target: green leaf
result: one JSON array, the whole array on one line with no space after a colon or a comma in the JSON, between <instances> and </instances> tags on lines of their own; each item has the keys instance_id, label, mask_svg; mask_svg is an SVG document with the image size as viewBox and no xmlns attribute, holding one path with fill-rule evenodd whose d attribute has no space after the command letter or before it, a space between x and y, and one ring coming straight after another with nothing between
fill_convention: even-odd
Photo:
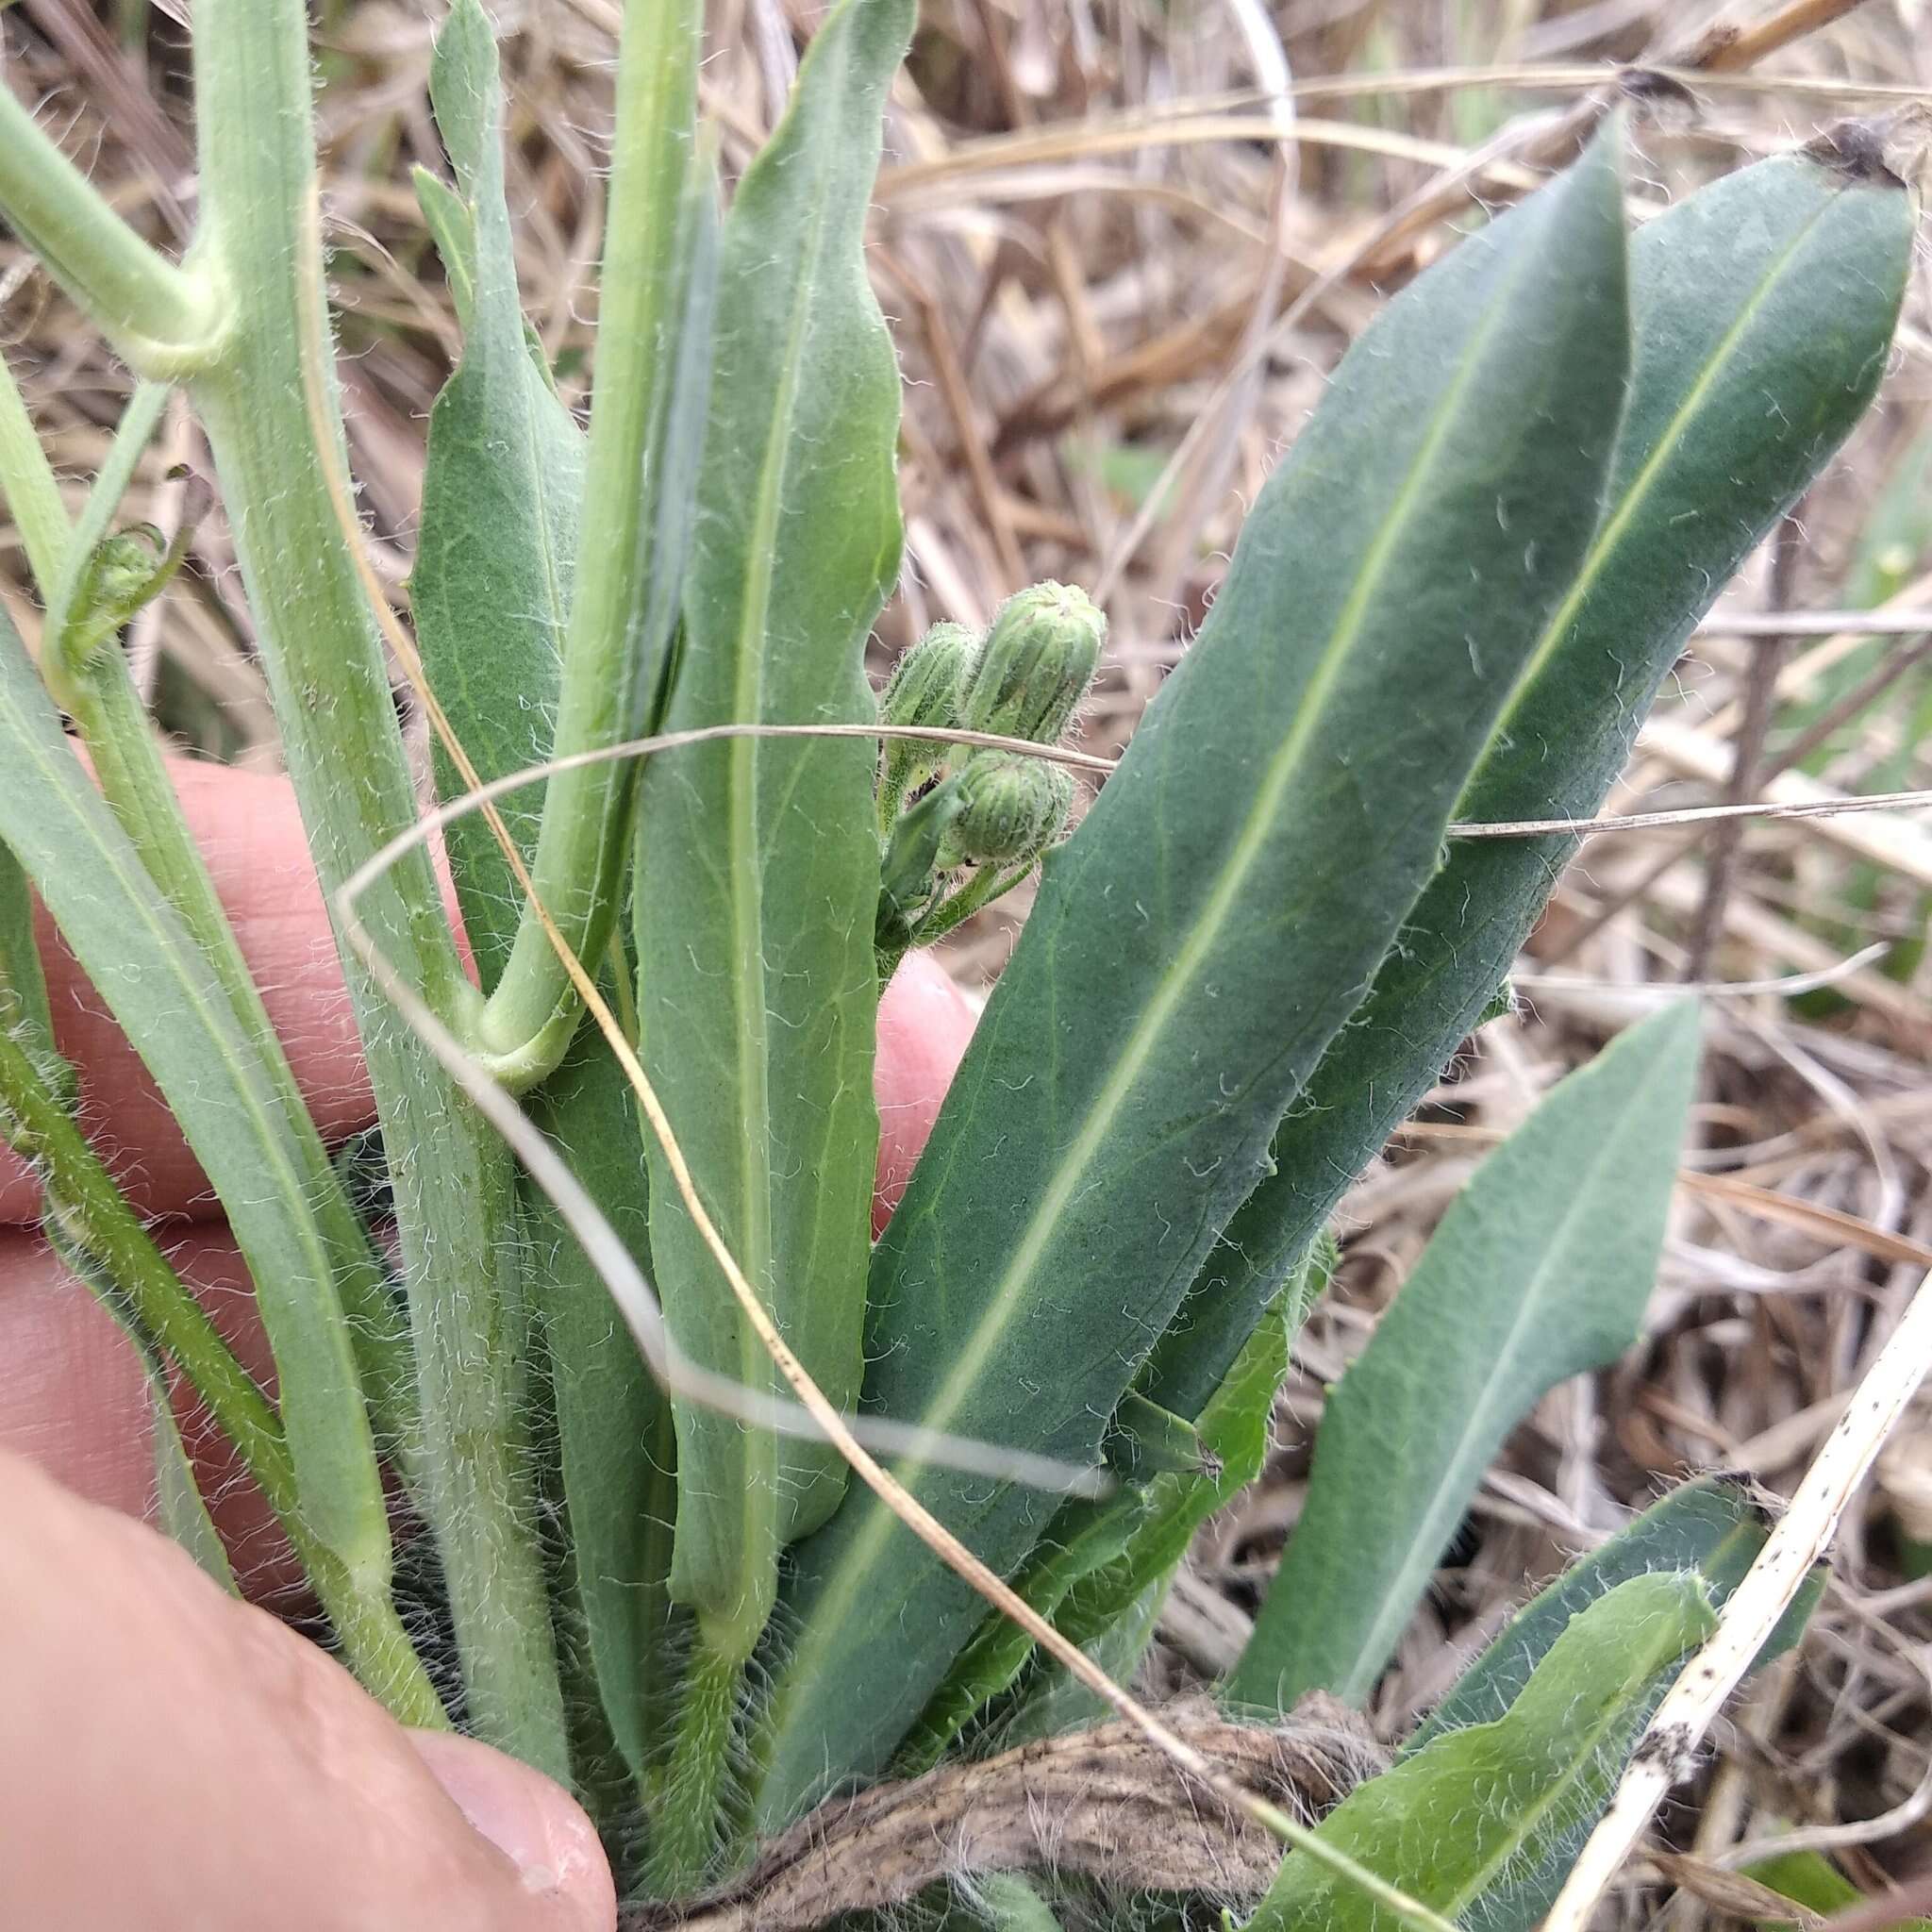
<instances>
[{"instance_id":1,"label":"green leaf","mask_svg":"<svg viewBox=\"0 0 1932 1932\"><path fill-rule=\"evenodd\" d=\"M872 798L875 748L863 741L738 739L660 756L642 772L635 907L642 1053L720 1232L797 1353L834 1404L849 1407L858 1394L876 1130L871 1081L876 989L872 941L879 874ZM863 668L863 642L896 573L902 537L893 475L899 389L891 343L866 278L863 242L886 90L911 30L910 0L842 0L814 36L785 119L742 180L721 240L712 398L684 603L684 646L665 720L671 730L726 722L871 723L875 710ZM702 1611L712 1643L746 1655L773 1602L778 1544L821 1522L839 1501L844 1467L834 1452L678 1405L679 1504L673 1594ZM753 1386L777 1386L774 1373L695 1231L660 1158L653 1158L651 1245L667 1318L679 1343L700 1363Z\"/></svg>"},{"instance_id":2,"label":"green leaf","mask_svg":"<svg viewBox=\"0 0 1932 1932\"><path fill-rule=\"evenodd\" d=\"M192 1557L204 1573L229 1595L241 1596L226 1552L195 1479L168 1392L164 1373L151 1364L149 1385L155 1456L157 1518L161 1530Z\"/></svg>"},{"instance_id":3,"label":"green leaf","mask_svg":"<svg viewBox=\"0 0 1932 1932\"><path fill-rule=\"evenodd\" d=\"M1218 1473L1218 1465L1196 1426L1130 1391L1124 1398L1102 1441L1102 1459L1125 1481L1144 1483L1164 1474L1193 1475Z\"/></svg>"},{"instance_id":4,"label":"green leaf","mask_svg":"<svg viewBox=\"0 0 1932 1932\"><path fill-rule=\"evenodd\" d=\"M42 895L63 937L156 1079L198 1161L221 1198L251 1273L276 1363L280 1407L308 1528L366 1592L383 1595L390 1573L390 1537L381 1481L328 1244L308 1208L304 1148L212 966L160 891L77 760L16 632L0 623L0 834Z\"/></svg>"},{"instance_id":5,"label":"green leaf","mask_svg":"<svg viewBox=\"0 0 1932 1932\"><path fill-rule=\"evenodd\" d=\"M1753 1501L1747 1485L1720 1476L1707 1476L1680 1486L1570 1569L1533 1599L1470 1667L1403 1749L1410 1756L1444 1731L1503 1716L1569 1622L1604 1594L1632 1577L1660 1571L1695 1571L1704 1578L1714 1607L1721 1610L1764 1546L1770 1526L1762 1508ZM1759 1668L1797 1641L1822 1590L1822 1576L1807 1584L1752 1666Z\"/></svg>"},{"instance_id":6,"label":"green leaf","mask_svg":"<svg viewBox=\"0 0 1932 1932\"><path fill-rule=\"evenodd\" d=\"M579 1601L599 1691L615 1743L633 1774L641 1776L664 1724L670 1607L666 1590L675 1494L668 1405L652 1378L594 1267L547 1200L526 1183L524 1201L532 1253L530 1278L547 1340ZM531 1113L642 1266L648 1267L645 1166L641 1126L626 1079L602 1037L588 1027L530 1103Z\"/></svg>"},{"instance_id":7,"label":"green leaf","mask_svg":"<svg viewBox=\"0 0 1932 1932\"><path fill-rule=\"evenodd\" d=\"M1831 1916L1867 1903L1867 1896L1828 1859L1819 1852L1795 1851L1776 1854L1743 1868L1745 1875L1811 1911ZM1932 1932L1932 1920L1918 1918L1898 1920L1894 1932ZM1790 1921L1758 1921L1768 1929L1774 1925L1782 1932Z\"/></svg>"},{"instance_id":8,"label":"green leaf","mask_svg":"<svg viewBox=\"0 0 1932 1932\"><path fill-rule=\"evenodd\" d=\"M1257 506L1210 616L1077 833L1048 859L1028 925L980 1024L906 1198L874 1256L867 1403L886 1413L1080 1462L1093 1457L1107 1420L1230 1214L1255 1185L1274 1126L1363 990L1438 858L1448 814L1513 678L1593 528L1625 373L1623 236L1613 139L1404 291L1357 343ZM876 1771L979 1620L973 1592L856 1491L833 1524L798 1554L798 1641L785 1671L764 1822L776 1824L834 1782ZM908 1466L902 1478L992 1566L1009 1572L1047 1524L1052 1506L1021 1488ZM1390 693L1425 689L1431 701L1391 709ZM848 1695L861 1673L877 1694Z\"/></svg>"},{"instance_id":9,"label":"green leaf","mask_svg":"<svg viewBox=\"0 0 1932 1932\"><path fill-rule=\"evenodd\" d=\"M240 1596L228 1557L195 1479L170 1395L169 1374L163 1348L111 1270L84 1246L51 1192L41 1230L58 1260L77 1281L84 1282L103 1307L115 1319L141 1360L149 1402L157 1524L226 1594Z\"/></svg>"},{"instance_id":10,"label":"green leaf","mask_svg":"<svg viewBox=\"0 0 1932 1932\"><path fill-rule=\"evenodd\" d=\"M493 34L478 4L455 6L438 36L431 69L432 105L458 177L458 196L427 175L418 178L418 197L443 256L464 325L463 358L432 407L411 603L425 668L460 742L483 778L505 776L548 757L555 721L561 649L575 569L586 439L528 354L504 189L501 91ZM474 813L448 826L446 839L464 922L486 991L499 977L519 921L522 905L512 875L483 815ZM500 801L499 808L526 859L534 850L544 791L539 784ZM448 800L466 788L440 744L434 752L438 791Z\"/></svg>"},{"instance_id":11,"label":"green leaf","mask_svg":"<svg viewBox=\"0 0 1932 1932\"><path fill-rule=\"evenodd\" d=\"M1167 1591L1197 1531L1213 1513L1257 1478L1269 1454L1275 1400L1288 1370L1294 1340L1329 1276L1335 1256L1332 1242L1324 1242L1303 1259L1294 1277L1267 1313L1201 1418L1199 1436L1218 1466L1210 1473L1163 1476L1150 1486L1144 1507L1120 1557L1077 1581L1055 1618L1058 1628L1123 1682L1132 1676L1152 1640ZM1041 1662L1016 1715L1001 1731L1005 1741L1017 1742L1094 1722L1103 1714L1099 1701L1058 1665Z\"/></svg>"},{"instance_id":12,"label":"green leaf","mask_svg":"<svg viewBox=\"0 0 1932 1932\"><path fill-rule=\"evenodd\" d=\"M55 1043L46 987L34 927L32 896L25 874L9 849L0 842L0 1026L13 1035L50 1091L71 1099L74 1075Z\"/></svg>"},{"instance_id":13,"label":"green leaf","mask_svg":"<svg viewBox=\"0 0 1932 1932\"><path fill-rule=\"evenodd\" d=\"M1672 1668L1715 1627L1715 1618L1701 1580L1688 1574L1662 1574L1631 1578L1570 1623L1505 1718L1451 1732L1356 1790L1318 1828L1318 1835L1383 1879L1473 1932L1525 1932L1550 1902L1615 1782ZM1393 1919L1305 1855L1291 1854L1246 1932L1392 1932Z\"/></svg>"},{"instance_id":14,"label":"green leaf","mask_svg":"<svg viewBox=\"0 0 1932 1932\"><path fill-rule=\"evenodd\" d=\"M1542 1394L1565 1377L1610 1363L1635 1342L1656 1274L1697 1066L1698 1008L1686 1001L1628 1030L1592 1061L1562 1081L1458 1194L1367 1347L1330 1395L1318 1434L1307 1502L1228 1691L1239 1702L1286 1710L1311 1689L1360 1705L1374 1685L1498 1448Z\"/></svg>"},{"instance_id":15,"label":"green leaf","mask_svg":"<svg viewBox=\"0 0 1932 1932\"><path fill-rule=\"evenodd\" d=\"M1898 185L1857 179L1796 153L1728 175L1641 228L1632 244L1633 381L1602 525L1542 631L1454 816L1467 821L1591 816L1624 763L1653 697L1696 623L1758 541L1820 470L1868 405L1883 371L1910 253L1913 211ZM1381 963L1372 992L1338 1038L1274 1142L1274 1168L1229 1231L1254 1251L1292 1255L1324 1224L1340 1195L1424 1092L1486 1010L1574 850L1573 840L1461 841L1406 922L1402 944ZM1145 1391L1176 1412L1191 1414L1216 1384L1272 1291L1265 1274L1233 1293L1222 1282L1240 1268L1217 1256L1150 1369Z\"/></svg>"}]
</instances>

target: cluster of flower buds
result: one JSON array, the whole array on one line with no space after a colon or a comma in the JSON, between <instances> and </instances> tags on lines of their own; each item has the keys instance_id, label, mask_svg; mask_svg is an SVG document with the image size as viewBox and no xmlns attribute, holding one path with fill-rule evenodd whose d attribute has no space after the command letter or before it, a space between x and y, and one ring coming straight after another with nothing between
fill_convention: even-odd
<instances>
[{"instance_id":1,"label":"cluster of flower buds","mask_svg":"<svg viewBox=\"0 0 1932 1932\"><path fill-rule=\"evenodd\" d=\"M881 896L878 944L882 973L909 946L931 941L1025 877L1064 826L1074 792L1065 767L1027 754L928 740L887 739L882 749L877 802L889 890ZM958 625L939 624L903 658L880 700L880 722L889 726L970 731L1056 746L1067 732L1095 675L1105 637L1105 617L1079 589L1046 582L1018 593L1002 606L983 642Z\"/></svg>"}]
</instances>

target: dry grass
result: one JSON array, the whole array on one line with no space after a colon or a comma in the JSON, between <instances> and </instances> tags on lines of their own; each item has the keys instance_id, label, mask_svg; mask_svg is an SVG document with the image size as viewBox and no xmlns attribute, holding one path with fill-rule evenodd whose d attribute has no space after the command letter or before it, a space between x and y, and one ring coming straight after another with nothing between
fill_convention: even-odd
<instances>
[{"instance_id":1,"label":"dry grass","mask_svg":"<svg viewBox=\"0 0 1932 1932\"><path fill-rule=\"evenodd\" d=\"M1591 64L1693 48L1712 11L1641 0L1204 0L1165 9L1108 0L929 0L911 75L895 100L874 262L907 368L907 573L881 629L882 662L937 616L981 622L1011 589L1049 575L1099 587L1113 623L1110 665L1086 727L1091 749L1115 750L1198 621L1252 494L1379 298L1446 245L1472 192L1508 196L1535 179ZM1297 1507L1322 1388L1355 1351L1486 1141L1657 995L1687 980L1713 985L1707 1089L1646 1343L1620 1371L1558 1390L1507 1447L1384 1686L1374 1716L1393 1736L1434 1700L1524 1591L1687 1471L1724 1466L1789 1491L1932 1257L1932 973L1918 958L1932 885L1932 821L1924 816L1634 833L1596 841L1563 883L1524 962L1525 1013L1494 1025L1348 1202L1343 1284L1306 1336L1270 1474L1208 1532L1164 1621L1156 1684L1173 1689L1230 1659ZM1846 794L1932 784L1932 319L1922 264L1882 401L1781 540L1735 584L1682 664L1612 807L1645 810L1766 792L1789 767ZM1845 1526L1831 1591L1803 1649L1756 1686L1671 1840L1707 1866L1791 1824L1870 1887L1932 1860L1932 1583L1904 1536L1932 1543L1932 1407L1921 1407ZM323 110L352 451L379 561L401 602L421 482L422 423L455 341L448 306L406 180L410 160L440 164L424 94L432 17L425 7L325 0ZM511 180L531 319L571 384L587 378L614 0L530 0L500 6L515 94ZM155 236L181 237L194 199L181 29L139 1L24 0L0 18L12 84ZM1643 135L1648 205L1898 91L1932 87L1932 12L1922 0L1782 7L1757 0L1735 16L1774 43ZM167 726L208 755L272 765L275 740L220 519L202 526L193 578L141 620L137 659ZM0 244L0 329L64 471L90 474L128 385L58 294L10 243ZM737 168L782 99L807 0L722 0L705 89ZM1890 598L1894 632L1874 643L1851 622L1788 637L1774 614L1840 610ZM170 524L168 463L206 461L184 417L148 467L144 513ZM957 971L983 982L1009 941L1004 908L955 947ZM1286 107L1255 88L1280 57L1299 81L1341 79ZM0 594L31 635L17 543L0 534ZM1638 1870L1607 1916L1641 1922L1667 1893ZM1797 998L1762 985L1797 973L1830 982ZM1710 1910L1686 1892L1668 1910L1680 1925Z\"/></svg>"}]
</instances>

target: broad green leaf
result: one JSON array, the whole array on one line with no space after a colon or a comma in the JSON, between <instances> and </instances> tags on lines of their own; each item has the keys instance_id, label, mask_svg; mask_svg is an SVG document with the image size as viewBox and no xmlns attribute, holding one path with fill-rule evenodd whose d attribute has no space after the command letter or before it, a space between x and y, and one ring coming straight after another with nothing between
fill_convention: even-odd
<instances>
[{"instance_id":1,"label":"broad green leaf","mask_svg":"<svg viewBox=\"0 0 1932 1932\"><path fill-rule=\"evenodd\" d=\"M642 1054L721 1234L798 1355L835 1405L858 1395L876 1129L871 1080L876 988L872 941L879 874L872 794L875 749L864 741L737 739L657 757L641 774L635 908ZM742 179L721 237L711 403L683 607L684 640L664 723L672 730L727 722L870 723L875 713L862 661L865 639L896 573L902 539L893 472L899 389L891 342L866 278L863 226L879 157L885 92L911 30L910 0L841 0L811 41L786 117ZM712 1647L744 1657L770 1612L779 1543L824 1520L841 1493L844 1464L825 1446L784 1440L681 1403L676 1409L679 1492L673 1594L701 1611ZM650 1242L667 1318L681 1345L704 1366L762 1388L777 1378L654 1154Z\"/></svg>"},{"instance_id":2,"label":"broad green leaf","mask_svg":"<svg viewBox=\"0 0 1932 1932\"><path fill-rule=\"evenodd\" d=\"M1883 371L1910 252L1914 215L1903 191L1793 153L1729 175L1642 227L1632 245L1633 383L1602 525L1542 631L1455 815L1459 820L1589 817L1626 760L1653 696L1700 617L1768 528L1817 474L1867 406ZM1344 1189L1426 1091L1489 1005L1575 846L1572 840L1460 841L1406 922L1403 937L1274 1140L1274 1169L1229 1228L1246 1251L1291 1258L1325 1222ZM1151 1365L1144 1390L1165 1407L1190 1414L1213 1388L1272 1292L1273 1279L1218 1255Z\"/></svg>"},{"instance_id":3,"label":"broad green leaf","mask_svg":"<svg viewBox=\"0 0 1932 1932\"><path fill-rule=\"evenodd\" d=\"M1684 1484L1646 1510L1591 1555L1578 1561L1531 1601L1466 1672L1403 1749L1410 1756L1445 1730L1494 1720L1506 1712L1538 1664L1574 1616L1629 1577L1660 1571L1695 1571L1704 1578L1714 1607L1721 1610L1765 1544L1771 1524L1745 1485L1714 1475ZM1822 1588L1822 1577L1804 1589L1753 1666L1757 1669L1798 1641Z\"/></svg>"},{"instance_id":4,"label":"broad green leaf","mask_svg":"<svg viewBox=\"0 0 1932 1932\"><path fill-rule=\"evenodd\" d=\"M1499 1447L1535 1403L1559 1380L1612 1362L1635 1342L1656 1274L1697 1064L1698 1008L1686 1001L1632 1028L1555 1089L1459 1193L1364 1351L1330 1394L1317 1437L1307 1501L1228 1692L1238 1702L1284 1710L1317 1688L1359 1705L1372 1690Z\"/></svg>"},{"instance_id":5,"label":"broad green leaf","mask_svg":"<svg viewBox=\"0 0 1932 1932\"><path fill-rule=\"evenodd\" d=\"M663 1672L669 1668L669 1543L675 1501L668 1407L592 1264L547 1201L526 1188L525 1215L531 1246L530 1279L547 1341L579 1602L598 1689L614 1740L634 1775L641 1775L665 1719ZM587 1027L530 1104L532 1114L641 1264L648 1265L644 1157L641 1127L625 1077L601 1037Z\"/></svg>"},{"instance_id":6,"label":"broad green leaf","mask_svg":"<svg viewBox=\"0 0 1932 1932\"><path fill-rule=\"evenodd\" d=\"M1627 1580L1571 1622L1504 1718L1447 1733L1423 1751L1359 1786L1317 1829L1333 1846L1471 1932L1525 1932L1546 1907L1609 1793L1673 1667L1716 1626L1702 1580L1686 1574L1658 1574ZM1291 1854L1246 1932L1395 1932L1396 1921L1306 1856Z\"/></svg>"},{"instance_id":7,"label":"broad green leaf","mask_svg":"<svg viewBox=\"0 0 1932 1932\"><path fill-rule=\"evenodd\" d=\"M437 36L430 88L437 122L457 175L458 195L425 175L417 190L449 274L465 330L462 360L431 408L420 537L409 588L419 644L432 688L475 768L487 779L506 775L548 757L556 713L560 653L575 566L585 457L585 436L533 361L526 345L503 178L501 92L493 33L476 0L461 0ZM522 909L513 877L483 816L474 813L450 825L445 836L464 922L486 991L501 973ZM534 846L544 793L534 786L499 802L499 810L527 858ZM435 751L437 790L447 800L466 788L440 744Z\"/></svg>"},{"instance_id":8,"label":"broad green leaf","mask_svg":"<svg viewBox=\"0 0 1932 1932\"><path fill-rule=\"evenodd\" d=\"M1209 618L1077 833L1048 860L1026 931L988 1008L906 1197L874 1256L866 1402L886 1413L1083 1462L1228 1216L1255 1185L1274 1126L1365 987L1438 859L1448 815L1517 672L1590 539L1621 404L1625 366L1624 247L1614 138L1398 296L1355 346L1258 502ZM857 1491L832 1525L797 1553L796 1641L781 1683L764 1822L781 1822L832 1783L875 1773L980 1619L973 1592ZM902 1478L995 1569L1012 1570L1052 1518L1052 1504L1027 1490L904 1466ZM845 1694L861 1672L876 1694Z\"/></svg>"},{"instance_id":9,"label":"broad green leaf","mask_svg":"<svg viewBox=\"0 0 1932 1932\"><path fill-rule=\"evenodd\" d=\"M308 1208L304 1148L213 968L158 889L80 765L16 632L0 622L0 833L39 891L64 938L153 1075L223 1204L250 1271L277 1366L279 1404L308 1528L365 1591L384 1591L390 1572L390 1539L381 1481L328 1244Z\"/></svg>"}]
</instances>

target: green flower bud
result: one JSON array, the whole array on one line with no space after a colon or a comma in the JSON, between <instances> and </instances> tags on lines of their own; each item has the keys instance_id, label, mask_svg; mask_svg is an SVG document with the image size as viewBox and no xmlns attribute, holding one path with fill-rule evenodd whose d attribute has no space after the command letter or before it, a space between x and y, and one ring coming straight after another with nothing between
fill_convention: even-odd
<instances>
[{"instance_id":1,"label":"green flower bud","mask_svg":"<svg viewBox=\"0 0 1932 1932\"><path fill-rule=\"evenodd\" d=\"M1074 781L1065 769L1041 759L1012 754L979 752L969 759L959 778L962 802L949 836L950 850L958 859L1007 866L1028 863L1044 850L1063 825L1073 802Z\"/></svg>"},{"instance_id":2,"label":"green flower bud","mask_svg":"<svg viewBox=\"0 0 1932 1932\"><path fill-rule=\"evenodd\" d=\"M902 656L879 701L879 718L882 724L949 729L959 726L963 693L977 657L977 639L963 625L942 622ZM886 740L880 794L882 814L894 813L907 792L938 772L953 748L937 741Z\"/></svg>"},{"instance_id":3,"label":"green flower bud","mask_svg":"<svg viewBox=\"0 0 1932 1932\"><path fill-rule=\"evenodd\" d=\"M1009 598L998 612L965 695L962 720L968 728L1045 743L1058 742L1094 677L1106 631L1105 617L1080 589L1049 582L1035 586Z\"/></svg>"}]
</instances>

